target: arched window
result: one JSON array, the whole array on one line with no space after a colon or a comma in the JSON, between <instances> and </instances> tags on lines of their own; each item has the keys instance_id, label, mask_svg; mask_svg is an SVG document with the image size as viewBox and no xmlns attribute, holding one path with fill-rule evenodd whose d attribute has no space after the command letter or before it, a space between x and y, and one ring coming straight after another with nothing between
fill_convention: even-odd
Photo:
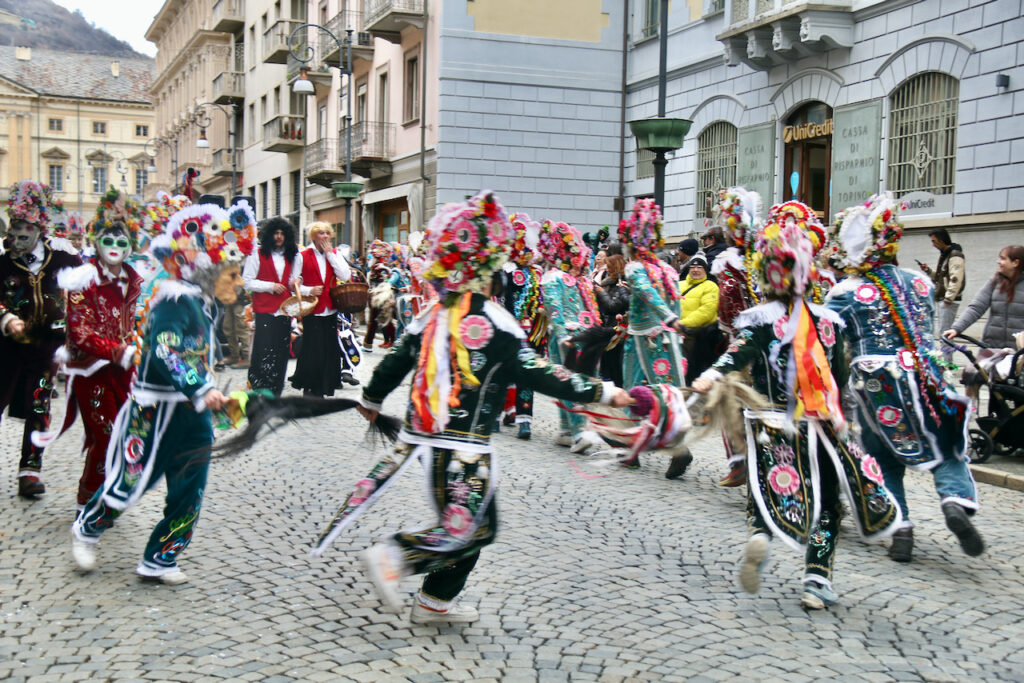
<instances>
[{"instance_id":1,"label":"arched window","mask_svg":"<svg viewBox=\"0 0 1024 683\"><path fill-rule=\"evenodd\" d=\"M706 127L698 137L698 151L697 155L695 213L698 220L705 217L707 197L710 197L713 203L717 201L718 191L723 188L727 188L735 184L737 152L737 127L727 122L718 121Z\"/></svg>"},{"instance_id":2,"label":"arched window","mask_svg":"<svg viewBox=\"0 0 1024 683\"><path fill-rule=\"evenodd\" d=\"M951 194L953 190L955 169L959 84L957 79L942 73L926 72L910 78L890 95L890 119L887 187L898 196L914 191L925 191L935 194Z\"/></svg>"}]
</instances>

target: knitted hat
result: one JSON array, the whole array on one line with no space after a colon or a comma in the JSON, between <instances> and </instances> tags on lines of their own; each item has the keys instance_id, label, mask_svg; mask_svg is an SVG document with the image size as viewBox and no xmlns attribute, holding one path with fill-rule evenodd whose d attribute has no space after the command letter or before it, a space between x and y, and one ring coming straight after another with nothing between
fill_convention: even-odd
<instances>
[{"instance_id":1,"label":"knitted hat","mask_svg":"<svg viewBox=\"0 0 1024 683\"><path fill-rule=\"evenodd\" d=\"M162 261L166 272L179 279L191 280L198 271L230 264L240 263L253 251L256 237L256 219L247 202L242 202L226 210L211 204L199 204L185 207L173 214L161 234L152 241L151 250L154 256Z\"/></svg>"},{"instance_id":2,"label":"knitted hat","mask_svg":"<svg viewBox=\"0 0 1024 683\"><path fill-rule=\"evenodd\" d=\"M46 232L52 220L54 211L52 190L50 186L33 180L23 180L11 186L9 193L7 212L11 222L20 220L37 225L42 233Z\"/></svg>"},{"instance_id":3,"label":"knitted hat","mask_svg":"<svg viewBox=\"0 0 1024 683\"><path fill-rule=\"evenodd\" d=\"M433 285L441 297L454 293L481 292L489 286L492 277L508 259L515 233L503 206L490 190L484 190L465 202L447 204L431 219L427 231L427 260L429 264L423 277Z\"/></svg>"},{"instance_id":4,"label":"knitted hat","mask_svg":"<svg viewBox=\"0 0 1024 683\"><path fill-rule=\"evenodd\" d=\"M681 241L679 245L678 250L684 254L691 257L701 250L698 240L692 238L688 238Z\"/></svg>"},{"instance_id":5,"label":"knitted hat","mask_svg":"<svg viewBox=\"0 0 1024 683\"><path fill-rule=\"evenodd\" d=\"M542 222L538 246L539 251L549 266L564 272L580 271L588 261L591 251L584 243L580 231L574 227L567 224L546 219Z\"/></svg>"},{"instance_id":6,"label":"knitted hat","mask_svg":"<svg viewBox=\"0 0 1024 683\"><path fill-rule=\"evenodd\" d=\"M840 268L851 273L867 271L894 260L898 251L903 228L898 219L898 207L891 192L871 196L864 204L848 208L836 214L835 221L829 232L829 239L835 250L834 257Z\"/></svg>"},{"instance_id":7,"label":"knitted hat","mask_svg":"<svg viewBox=\"0 0 1024 683\"><path fill-rule=\"evenodd\" d=\"M708 262L704 252L699 252L693 256L685 265L691 267L697 266L702 267L706 270L708 269Z\"/></svg>"},{"instance_id":8,"label":"knitted hat","mask_svg":"<svg viewBox=\"0 0 1024 683\"><path fill-rule=\"evenodd\" d=\"M631 246L636 251L643 251L652 252L665 245L661 233L663 225L662 215L659 207L652 198L644 198L636 201L629 218L621 220L618 233L620 241Z\"/></svg>"}]
</instances>

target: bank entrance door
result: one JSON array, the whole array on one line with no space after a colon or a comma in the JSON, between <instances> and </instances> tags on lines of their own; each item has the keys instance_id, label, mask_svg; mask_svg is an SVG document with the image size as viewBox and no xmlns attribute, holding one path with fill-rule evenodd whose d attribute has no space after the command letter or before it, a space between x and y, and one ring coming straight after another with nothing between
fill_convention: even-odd
<instances>
[{"instance_id":1,"label":"bank entrance door","mask_svg":"<svg viewBox=\"0 0 1024 683\"><path fill-rule=\"evenodd\" d=\"M785 152L785 169L782 195L785 201L794 199L803 202L813 209L826 226L832 219L830 203L831 179L832 133L833 128L832 109L824 103L812 102L800 108L786 120L783 130L783 140Z\"/></svg>"}]
</instances>

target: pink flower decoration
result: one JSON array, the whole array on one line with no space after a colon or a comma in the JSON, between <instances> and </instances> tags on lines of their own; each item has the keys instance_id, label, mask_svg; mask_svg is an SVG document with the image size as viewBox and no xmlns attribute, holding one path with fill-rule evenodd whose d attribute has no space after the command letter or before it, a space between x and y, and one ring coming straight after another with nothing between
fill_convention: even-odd
<instances>
[{"instance_id":1,"label":"pink flower decoration","mask_svg":"<svg viewBox=\"0 0 1024 683\"><path fill-rule=\"evenodd\" d=\"M467 508L461 505L450 503L445 508L443 513L442 524L443 528L452 536L460 538L468 534L472 529L472 516Z\"/></svg>"},{"instance_id":2,"label":"pink flower decoration","mask_svg":"<svg viewBox=\"0 0 1024 683\"><path fill-rule=\"evenodd\" d=\"M879 297L879 293L876 287L871 284L861 284L855 291L855 299L864 303L870 303L874 301Z\"/></svg>"},{"instance_id":3,"label":"pink flower decoration","mask_svg":"<svg viewBox=\"0 0 1024 683\"><path fill-rule=\"evenodd\" d=\"M877 484L884 484L884 477L880 467L876 459L869 455L864 455L861 459L861 469L864 475Z\"/></svg>"},{"instance_id":4,"label":"pink flower decoration","mask_svg":"<svg viewBox=\"0 0 1024 683\"><path fill-rule=\"evenodd\" d=\"M877 417L880 423L886 426L891 427L899 423L902 417L902 411L894 406L881 406L877 412Z\"/></svg>"},{"instance_id":5,"label":"pink flower decoration","mask_svg":"<svg viewBox=\"0 0 1024 683\"><path fill-rule=\"evenodd\" d=\"M565 272L562 276L563 283L569 287L574 287L576 284L576 278L572 275Z\"/></svg>"},{"instance_id":6,"label":"pink flower decoration","mask_svg":"<svg viewBox=\"0 0 1024 683\"><path fill-rule=\"evenodd\" d=\"M819 320L818 326L819 340L825 345L831 347L836 341L835 329L833 323L825 317Z\"/></svg>"},{"instance_id":7,"label":"pink flower decoration","mask_svg":"<svg viewBox=\"0 0 1024 683\"><path fill-rule=\"evenodd\" d=\"M914 370L916 366L914 356L912 352L906 349L902 349L897 352L897 359L901 367L906 370Z\"/></svg>"},{"instance_id":8,"label":"pink flower decoration","mask_svg":"<svg viewBox=\"0 0 1024 683\"><path fill-rule=\"evenodd\" d=\"M773 455L778 462L783 465L791 465L796 457L793 448L787 444L780 444L772 448Z\"/></svg>"},{"instance_id":9,"label":"pink flower decoration","mask_svg":"<svg viewBox=\"0 0 1024 683\"><path fill-rule=\"evenodd\" d=\"M659 358L652 363L652 368L655 375L660 376L667 376L671 370L671 364L667 359Z\"/></svg>"},{"instance_id":10,"label":"pink flower decoration","mask_svg":"<svg viewBox=\"0 0 1024 683\"><path fill-rule=\"evenodd\" d=\"M912 282L913 287L918 294L923 297L928 296L929 292L929 287L927 283L921 278L915 277Z\"/></svg>"},{"instance_id":11,"label":"pink flower decoration","mask_svg":"<svg viewBox=\"0 0 1024 683\"><path fill-rule=\"evenodd\" d=\"M526 283L526 277L522 270L516 270L513 274L513 283L518 286L524 286Z\"/></svg>"},{"instance_id":12,"label":"pink flower decoration","mask_svg":"<svg viewBox=\"0 0 1024 683\"><path fill-rule=\"evenodd\" d=\"M460 324L459 328L459 332L462 343L467 349L474 350L482 348L489 342L493 335L494 329L490 322L486 317L479 315L471 315L465 317Z\"/></svg>"},{"instance_id":13,"label":"pink flower decoration","mask_svg":"<svg viewBox=\"0 0 1024 683\"><path fill-rule=\"evenodd\" d=\"M777 339L781 340L784 337L786 328L789 320L789 315L783 315L773 323L773 331Z\"/></svg>"},{"instance_id":14,"label":"pink flower decoration","mask_svg":"<svg viewBox=\"0 0 1024 683\"><path fill-rule=\"evenodd\" d=\"M788 465L777 465L772 467L768 474L769 483L772 490L781 495L791 495L800 489L800 480L797 471L792 467Z\"/></svg>"},{"instance_id":15,"label":"pink flower decoration","mask_svg":"<svg viewBox=\"0 0 1024 683\"><path fill-rule=\"evenodd\" d=\"M357 482L353 491L349 498L348 504L351 506L358 506L365 502L370 495L375 491L375 482L371 479L365 478Z\"/></svg>"},{"instance_id":16,"label":"pink flower decoration","mask_svg":"<svg viewBox=\"0 0 1024 683\"><path fill-rule=\"evenodd\" d=\"M579 322L582 327L588 328L592 327L598 323L593 313L589 311L584 311L579 314L578 318Z\"/></svg>"},{"instance_id":17,"label":"pink flower decoration","mask_svg":"<svg viewBox=\"0 0 1024 683\"><path fill-rule=\"evenodd\" d=\"M451 228L452 232L452 241L458 246L460 250L475 250L479 242L479 238L478 229L475 223L465 219L461 219Z\"/></svg>"}]
</instances>

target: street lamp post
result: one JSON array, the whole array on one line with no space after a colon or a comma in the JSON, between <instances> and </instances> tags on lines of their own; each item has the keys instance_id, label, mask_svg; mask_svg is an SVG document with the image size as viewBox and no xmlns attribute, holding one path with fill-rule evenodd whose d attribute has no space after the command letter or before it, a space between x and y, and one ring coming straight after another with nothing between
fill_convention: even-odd
<instances>
[{"instance_id":1,"label":"street lamp post","mask_svg":"<svg viewBox=\"0 0 1024 683\"><path fill-rule=\"evenodd\" d=\"M155 158L157 154L157 148L166 148L171 154L171 167L172 183L171 194L176 196L178 187L175 171L178 164L178 141L176 137L168 139L161 137L156 137L148 140L145 144L145 151L151 158ZM147 168L148 172L154 173L158 172L154 164Z\"/></svg>"},{"instance_id":2,"label":"street lamp post","mask_svg":"<svg viewBox=\"0 0 1024 683\"><path fill-rule=\"evenodd\" d=\"M340 75L349 77L345 89L347 97L346 120L346 138L345 182L331 184L336 197L344 199L346 208L344 233L351 241L351 202L360 192L362 184L351 180L351 149L352 135L351 127L352 113L351 85L352 77L352 28L346 29L346 36L344 42L327 28L318 24L307 23L297 27L291 32L288 42L292 56L305 65L313 59L313 48L307 44L303 56L298 55L293 40L302 29L311 28L325 32L339 48L339 54L337 67ZM297 94L314 94L315 88L305 75L305 69L302 69L300 78L296 80L292 87L292 91ZM339 86L339 98L343 95Z\"/></svg>"},{"instance_id":3,"label":"street lamp post","mask_svg":"<svg viewBox=\"0 0 1024 683\"><path fill-rule=\"evenodd\" d=\"M200 127L200 136L197 142L197 148L209 148L210 144L206 137L206 129L211 126L212 120L204 111L203 107L214 107L221 111L227 118L229 142L231 150L231 158L232 170L230 195L235 195L237 188L237 142L235 126L235 104L229 104L227 108L215 103L205 102L197 104L193 118L193 122Z\"/></svg>"}]
</instances>

